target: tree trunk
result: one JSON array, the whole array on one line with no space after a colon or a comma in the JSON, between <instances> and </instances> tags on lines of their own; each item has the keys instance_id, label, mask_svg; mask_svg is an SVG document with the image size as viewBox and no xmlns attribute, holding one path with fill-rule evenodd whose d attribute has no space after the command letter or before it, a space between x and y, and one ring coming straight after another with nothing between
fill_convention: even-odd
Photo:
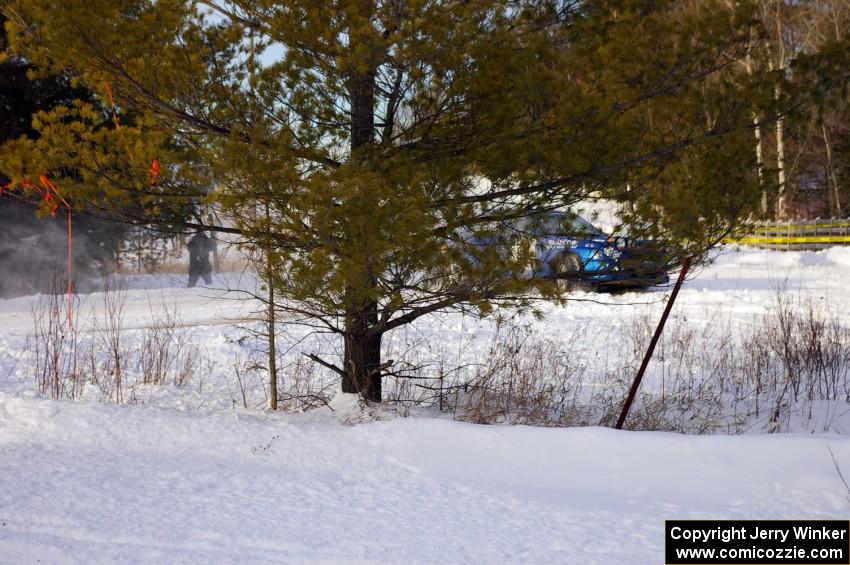
<instances>
[{"instance_id":1,"label":"tree trunk","mask_svg":"<svg viewBox=\"0 0 850 565\"><path fill-rule=\"evenodd\" d=\"M776 207L776 219L783 220L787 217L787 194L785 148L785 128L784 117L780 116L776 123L776 154L778 189ZM783 4L777 1L774 6L774 15L776 27L776 34L775 43L777 59L775 68L772 61L770 65L771 70L776 69L784 74L787 65L783 15L781 8ZM774 85L774 99L779 102L782 94L780 81Z\"/></svg>"},{"instance_id":2,"label":"tree trunk","mask_svg":"<svg viewBox=\"0 0 850 565\"><path fill-rule=\"evenodd\" d=\"M785 153L784 122L784 118L778 118L776 125L777 162L778 188L776 215L778 220L783 220L787 217L786 201L787 197L786 190ZM777 85L777 99L779 88Z\"/></svg>"},{"instance_id":3,"label":"tree trunk","mask_svg":"<svg viewBox=\"0 0 850 565\"><path fill-rule=\"evenodd\" d=\"M822 135L825 147L827 160L827 187L828 201L830 205L830 212L833 217L841 216L842 210L837 176L833 162L831 142L826 125L824 122L822 125Z\"/></svg>"},{"instance_id":4,"label":"tree trunk","mask_svg":"<svg viewBox=\"0 0 850 565\"><path fill-rule=\"evenodd\" d=\"M755 150L757 166L757 172L760 185L762 189L761 196L761 211L763 216L766 216L768 212L768 195L765 188L764 177L764 165L762 133L759 116L754 111L753 116L753 128L755 140ZM745 67L747 74L751 76L753 74L752 59L748 46L748 52L745 61Z\"/></svg>"},{"instance_id":5,"label":"tree trunk","mask_svg":"<svg viewBox=\"0 0 850 565\"><path fill-rule=\"evenodd\" d=\"M268 304L267 319L268 341L268 361L269 387L268 410L278 410L278 393L277 378L276 355L276 327L275 304L274 283L271 277L271 262L268 256L268 248L266 259L269 277L267 282L268 286Z\"/></svg>"},{"instance_id":6,"label":"tree trunk","mask_svg":"<svg viewBox=\"0 0 850 565\"><path fill-rule=\"evenodd\" d=\"M364 73L358 73L351 77L350 86L352 93L351 109L352 123L352 134L351 139L352 153L365 146L371 145L374 140L374 88L375 76L371 71Z\"/></svg>"},{"instance_id":7,"label":"tree trunk","mask_svg":"<svg viewBox=\"0 0 850 565\"><path fill-rule=\"evenodd\" d=\"M356 331L346 332L344 337L345 343L344 359L345 369L345 374L342 379L342 391L346 393L357 393L367 400L374 402L381 402L382 398L381 367L381 351L382 333L376 333L370 334Z\"/></svg>"},{"instance_id":8,"label":"tree trunk","mask_svg":"<svg viewBox=\"0 0 850 565\"><path fill-rule=\"evenodd\" d=\"M381 402L381 350L382 332L374 330L378 320L378 304L375 300L362 298L371 295L377 282L371 267L372 262L368 247L368 240L363 240L364 247L362 271L353 277L352 286L347 290L348 306L345 322L342 391L348 393L357 393L369 401ZM365 45L366 49L371 51L375 59L368 61L365 70L354 68L349 69L347 86L350 97L351 137L351 152L353 160L368 161L371 157L367 149L374 144L375 130L375 81L379 49L370 43L374 40L366 34L352 34L350 49L355 50ZM368 187L361 187L357 198L369 199Z\"/></svg>"},{"instance_id":9,"label":"tree trunk","mask_svg":"<svg viewBox=\"0 0 850 565\"><path fill-rule=\"evenodd\" d=\"M769 209L769 201L767 192L765 188L764 177L764 164L761 129L758 116L754 114L753 121L754 127L755 145L757 165L757 170L759 182L762 188L761 197L761 211L763 216L767 216Z\"/></svg>"}]
</instances>

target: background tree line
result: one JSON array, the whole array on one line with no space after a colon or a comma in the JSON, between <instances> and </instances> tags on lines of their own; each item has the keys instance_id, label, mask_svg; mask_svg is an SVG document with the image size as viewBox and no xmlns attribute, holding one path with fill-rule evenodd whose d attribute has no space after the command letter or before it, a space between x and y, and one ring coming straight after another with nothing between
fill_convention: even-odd
<instances>
[{"instance_id":1,"label":"background tree line","mask_svg":"<svg viewBox=\"0 0 850 565\"><path fill-rule=\"evenodd\" d=\"M846 217L850 201L850 101L842 76L846 71L835 67L834 86L818 93L817 103L806 107L794 108L768 127L756 126L754 130L758 165L768 181L761 209L766 217L776 219L826 217ZM776 82L774 96L778 99L786 95L788 90L810 88L811 75L794 68L794 60L816 53L838 52L845 49L850 26L850 3L845 0L804 0L792 2L783 0L757 0L759 26L750 51L742 63L749 73L759 68L774 72Z\"/></svg>"}]
</instances>

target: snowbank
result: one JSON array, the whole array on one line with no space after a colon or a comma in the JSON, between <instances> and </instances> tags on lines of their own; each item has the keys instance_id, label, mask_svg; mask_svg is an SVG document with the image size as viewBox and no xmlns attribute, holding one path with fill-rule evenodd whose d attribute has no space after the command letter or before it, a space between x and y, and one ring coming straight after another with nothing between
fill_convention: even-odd
<instances>
[{"instance_id":1,"label":"snowbank","mask_svg":"<svg viewBox=\"0 0 850 565\"><path fill-rule=\"evenodd\" d=\"M850 504L825 446L830 445L838 460L850 467L850 438L835 436L784 436L694 437L667 434L618 432L600 428L554 429L471 425L436 419L410 418L347 426L325 411L302 415L270 415L230 411L202 414L136 406L122 407L28 399L1 394L0 403L0 563L224 563L364 563L508 563L655 564L661 562L664 518L846 518Z\"/></svg>"}]
</instances>

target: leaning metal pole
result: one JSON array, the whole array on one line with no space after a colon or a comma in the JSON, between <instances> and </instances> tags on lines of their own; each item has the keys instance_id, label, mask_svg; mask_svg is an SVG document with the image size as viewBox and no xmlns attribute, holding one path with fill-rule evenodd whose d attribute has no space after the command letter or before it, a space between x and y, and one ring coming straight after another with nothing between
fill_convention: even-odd
<instances>
[{"instance_id":1,"label":"leaning metal pole","mask_svg":"<svg viewBox=\"0 0 850 565\"><path fill-rule=\"evenodd\" d=\"M654 334L649 345L640 367L633 382L626 400L623 407L615 428L620 430L623 426L640 385L646 369L655 349L657 343L663 331L665 324L691 263L691 259L687 256L682 263L681 269L673 290Z\"/></svg>"}]
</instances>

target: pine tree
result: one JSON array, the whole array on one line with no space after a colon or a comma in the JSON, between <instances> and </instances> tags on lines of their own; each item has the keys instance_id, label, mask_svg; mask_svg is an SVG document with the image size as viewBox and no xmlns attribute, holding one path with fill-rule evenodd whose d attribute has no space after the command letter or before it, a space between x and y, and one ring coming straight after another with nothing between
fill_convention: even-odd
<instances>
[{"instance_id":1,"label":"pine tree","mask_svg":"<svg viewBox=\"0 0 850 565\"><path fill-rule=\"evenodd\" d=\"M0 269L8 273L0 283L0 297L48 291L54 274L62 276L66 265L67 247L65 218L38 217L35 212L37 204L18 191L6 193L1 189L10 181L0 173ZM31 126L34 114L66 105L77 99L95 103L94 95L82 88L72 86L67 78L60 74L48 74L30 81L27 76L32 70L31 64L24 58L7 53L6 18L0 12L0 143L20 137L37 138L38 132ZM119 224L101 221L89 215L74 215L77 239L74 251L74 279L78 284L97 277L112 265L116 249L127 229Z\"/></svg>"},{"instance_id":2,"label":"pine tree","mask_svg":"<svg viewBox=\"0 0 850 565\"><path fill-rule=\"evenodd\" d=\"M772 100L770 85L758 71L747 76L736 63L746 56L756 13L749 3L612 0L581 2L342 0L332 2L252 0L6 0L14 47L45 69L61 69L111 103L111 116L82 101L37 116L38 139L7 143L0 154L0 170L16 181L48 171L75 200L105 209L137 197L151 218L168 214L201 194L235 218L235 227L212 227L236 233L257 250L280 312L340 336L345 347L342 362L311 356L340 375L343 389L380 402L382 376L393 372L392 361L380 358L383 335L425 315L453 308L486 314L500 304L533 311L538 299L564 299L552 277L534 276L537 261L529 234L515 228L518 220L602 196L630 204L625 221L634 234L665 236L672 257L700 257L753 210L761 193L752 148L753 100ZM136 119L121 128L101 127L129 113Z\"/></svg>"}]
</instances>

